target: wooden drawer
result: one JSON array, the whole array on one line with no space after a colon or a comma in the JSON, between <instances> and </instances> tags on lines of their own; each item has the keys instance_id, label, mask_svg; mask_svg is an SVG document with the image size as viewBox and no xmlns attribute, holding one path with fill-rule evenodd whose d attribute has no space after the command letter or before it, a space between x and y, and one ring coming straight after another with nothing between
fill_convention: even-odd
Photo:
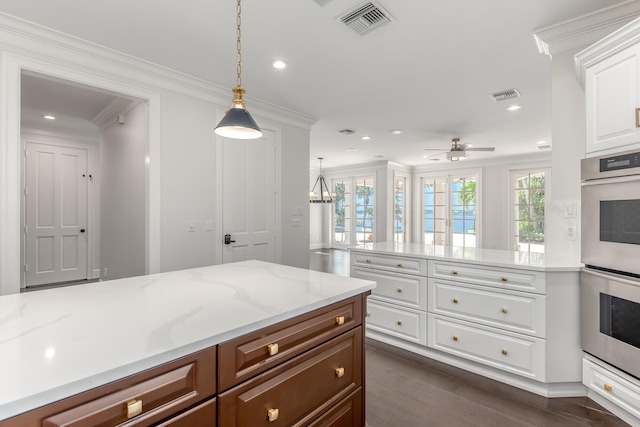
<instances>
[{"instance_id":1,"label":"wooden drawer","mask_svg":"<svg viewBox=\"0 0 640 427\"><path fill-rule=\"evenodd\" d=\"M363 315L362 308L364 296L360 295L277 324L237 338L219 345L219 352L218 389L223 391L302 353L356 326L361 325Z\"/></svg>"},{"instance_id":2,"label":"wooden drawer","mask_svg":"<svg viewBox=\"0 0 640 427\"><path fill-rule=\"evenodd\" d=\"M362 402L362 388L360 388L355 392L318 419L309 424L309 427L359 427L364 425Z\"/></svg>"},{"instance_id":3,"label":"wooden drawer","mask_svg":"<svg viewBox=\"0 0 640 427\"><path fill-rule=\"evenodd\" d=\"M429 277L461 281L465 283L481 285L513 290L531 292L543 294L546 292L546 276L544 272L540 272L514 269L485 267L462 263L452 263L436 261L430 261L429 266Z\"/></svg>"},{"instance_id":4,"label":"wooden drawer","mask_svg":"<svg viewBox=\"0 0 640 427\"><path fill-rule=\"evenodd\" d=\"M369 299L367 305L367 318L366 325L368 330L380 332L397 337L404 340L426 345L427 325L427 321L426 312L406 308L395 305Z\"/></svg>"},{"instance_id":5,"label":"wooden drawer","mask_svg":"<svg viewBox=\"0 0 640 427\"><path fill-rule=\"evenodd\" d=\"M437 279L429 279L429 312L450 316L520 333L528 334L542 338L546 336L546 296L537 294L498 290L479 286L465 285L456 282Z\"/></svg>"},{"instance_id":6,"label":"wooden drawer","mask_svg":"<svg viewBox=\"0 0 640 427\"><path fill-rule=\"evenodd\" d=\"M583 383L587 387L636 417L640 419L640 386L607 369L588 360L583 359Z\"/></svg>"},{"instance_id":7,"label":"wooden drawer","mask_svg":"<svg viewBox=\"0 0 640 427\"><path fill-rule=\"evenodd\" d=\"M293 359L238 386L219 395L219 427L244 426L254 427L279 425L286 426L298 426L307 425L359 388L362 383L362 327L358 327Z\"/></svg>"},{"instance_id":8,"label":"wooden drawer","mask_svg":"<svg viewBox=\"0 0 640 427\"><path fill-rule=\"evenodd\" d=\"M372 290L372 295L375 299L389 302L420 310L426 311L427 307L427 278L397 273L384 272L366 268L352 268L351 277L375 281L377 284L376 288Z\"/></svg>"},{"instance_id":9,"label":"wooden drawer","mask_svg":"<svg viewBox=\"0 0 640 427\"><path fill-rule=\"evenodd\" d=\"M416 274L426 276L427 272L427 259L411 258L402 256L382 255L375 254L364 252L351 251L350 256L351 266L356 267L369 267L384 270L412 274Z\"/></svg>"},{"instance_id":10,"label":"wooden drawer","mask_svg":"<svg viewBox=\"0 0 640 427\"><path fill-rule=\"evenodd\" d=\"M546 344L544 340L529 336L510 333L461 321L454 320L429 314L429 347L449 353L503 370L541 381L545 381L545 358Z\"/></svg>"},{"instance_id":11,"label":"wooden drawer","mask_svg":"<svg viewBox=\"0 0 640 427\"><path fill-rule=\"evenodd\" d=\"M31 411L0 423L3 426L33 427L38 426L50 427L61 426L69 427L76 426L117 425L125 426L134 425L146 426L154 424L190 407L214 395L216 391L216 348L213 347L154 368ZM127 403L133 400L141 400L141 414L128 417Z\"/></svg>"},{"instance_id":12,"label":"wooden drawer","mask_svg":"<svg viewBox=\"0 0 640 427\"><path fill-rule=\"evenodd\" d=\"M217 417L217 400L214 398L165 421L159 424L155 425L155 427L185 427L208 426L215 426Z\"/></svg>"}]
</instances>

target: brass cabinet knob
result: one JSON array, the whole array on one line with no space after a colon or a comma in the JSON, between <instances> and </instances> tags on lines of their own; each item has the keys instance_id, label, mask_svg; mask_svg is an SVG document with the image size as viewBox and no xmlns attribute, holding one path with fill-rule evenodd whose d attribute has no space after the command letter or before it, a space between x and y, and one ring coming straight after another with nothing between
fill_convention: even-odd
<instances>
[{"instance_id":1,"label":"brass cabinet knob","mask_svg":"<svg viewBox=\"0 0 640 427\"><path fill-rule=\"evenodd\" d=\"M279 347L277 343L272 343L267 346L268 352L269 355L272 356L276 355L278 353L279 349Z\"/></svg>"},{"instance_id":2,"label":"brass cabinet knob","mask_svg":"<svg viewBox=\"0 0 640 427\"><path fill-rule=\"evenodd\" d=\"M507 282L508 280L509 279L505 276L502 276L501 279L502 282Z\"/></svg>"},{"instance_id":3,"label":"brass cabinet knob","mask_svg":"<svg viewBox=\"0 0 640 427\"><path fill-rule=\"evenodd\" d=\"M506 356L508 353L509 352L505 349L502 349L501 353Z\"/></svg>"},{"instance_id":4,"label":"brass cabinet knob","mask_svg":"<svg viewBox=\"0 0 640 427\"><path fill-rule=\"evenodd\" d=\"M455 304L458 304L459 302L460 301L456 298L453 298L452 302Z\"/></svg>"},{"instance_id":5,"label":"brass cabinet knob","mask_svg":"<svg viewBox=\"0 0 640 427\"><path fill-rule=\"evenodd\" d=\"M501 310L501 312L505 314L508 313L508 308L506 307L502 307Z\"/></svg>"},{"instance_id":6,"label":"brass cabinet knob","mask_svg":"<svg viewBox=\"0 0 640 427\"><path fill-rule=\"evenodd\" d=\"M138 399L134 399L127 402L127 418L129 419L134 417L142 413L143 408L142 407L142 400Z\"/></svg>"},{"instance_id":7,"label":"brass cabinet knob","mask_svg":"<svg viewBox=\"0 0 640 427\"><path fill-rule=\"evenodd\" d=\"M603 388L608 392L612 392L613 391L613 387L612 386L608 384L604 384Z\"/></svg>"},{"instance_id":8,"label":"brass cabinet knob","mask_svg":"<svg viewBox=\"0 0 640 427\"><path fill-rule=\"evenodd\" d=\"M366 317L371 317L371 313L369 312L367 312L366 315Z\"/></svg>"},{"instance_id":9,"label":"brass cabinet knob","mask_svg":"<svg viewBox=\"0 0 640 427\"><path fill-rule=\"evenodd\" d=\"M402 288L397 288L397 292L400 293L402 293Z\"/></svg>"},{"instance_id":10,"label":"brass cabinet knob","mask_svg":"<svg viewBox=\"0 0 640 427\"><path fill-rule=\"evenodd\" d=\"M340 367L335 369L335 373L336 377L340 378L344 376L345 372L345 371L344 367Z\"/></svg>"},{"instance_id":11,"label":"brass cabinet knob","mask_svg":"<svg viewBox=\"0 0 640 427\"><path fill-rule=\"evenodd\" d=\"M279 409L275 408L271 408L273 409L268 409L267 414L267 415L269 422L273 422L277 420L279 416Z\"/></svg>"},{"instance_id":12,"label":"brass cabinet knob","mask_svg":"<svg viewBox=\"0 0 640 427\"><path fill-rule=\"evenodd\" d=\"M454 335L452 338L453 341L458 341L458 336Z\"/></svg>"},{"instance_id":13,"label":"brass cabinet knob","mask_svg":"<svg viewBox=\"0 0 640 427\"><path fill-rule=\"evenodd\" d=\"M453 275L458 275L458 271L454 270L450 273Z\"/></svg>"},{"instance_id":14,"label":"brass cabinet knob","mask_svg":"<svg viewBox=\"0 0 640 427\"><path fill-rule=\"evenodd\" d=\"M371 263L371 259L366 259L365 262L367 263Z\"/></svg>"},{"instance_id":15,"label":"brass cabinet knob","mask_svg":"<svg viewBox=\"0 0 640 427\"><path fill-rule=\"evenodd\" d=\"M343 316L339 316L335 318L335 323L338 325L343 325L345 322L345 317Z\"/></svg>"},{"instance_id":16,"label":"brass cabinet knob","mask_svg":"<svg viewBox=\"0 0 640 427\"><path fill-rule=\"evenodd\" d=\"M397 323L398 326L402 326L402 321L400 320L398 320Z\"/></svg>"},{"instance_id":17,"label":"brass cabinet knob","mask_svg":"<svg viewBox=\"0 0 640 427\"><path fill-rule=\"evenodd\" d=\"M397 263L397 267L400 268L404 267L403 266L403 264L401 263Z\"/></svg>"}]
</instances>

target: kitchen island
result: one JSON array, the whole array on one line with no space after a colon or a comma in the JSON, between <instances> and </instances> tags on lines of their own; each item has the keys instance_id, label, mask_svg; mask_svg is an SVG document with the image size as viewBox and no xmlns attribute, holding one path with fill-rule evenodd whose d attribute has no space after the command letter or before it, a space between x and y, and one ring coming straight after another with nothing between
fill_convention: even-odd
<instances>
[{"instance_id":1,"label":"kitchen island","mask_svg":"<svg viewBox=\"0 0 640 427\"><path fill-rule=\"evenodd\" d=\"M572 260L538 254L486 249L427 245L412 243L383 242L366 244L350 248L350 277L376 281L377 285L369 299L367 310L366 336L373 339L486 376L547 397L585 395L585 389L582 383L579 311L579 272L581 264Z\"/></svg>"},{"instance_id":2,"label":"kitchen island","mask_svg":"<svg viewBox=\"0 0 640 427\"><path fill-rule=\"evenodd\" d=\"M338 408L351 407L346 416L363 421L364 399L362 321L366 297L376 283L258 261L241 262L39 291L0 297L0 426L27 425L95 425L100 422L175 425L198 425L196 420L218 420L218 425L234 425L252 404L258 407L274 404L280 394L295 391L301 394L293 410L271 406L259 414L260 423L274 419L319 419ZM308 381L328 368L334 381L329 388L308 396L302 392L300 381ZM238 393L247 393L260 386L264 399L242 400Z\"/></svg>"}]
</instances>

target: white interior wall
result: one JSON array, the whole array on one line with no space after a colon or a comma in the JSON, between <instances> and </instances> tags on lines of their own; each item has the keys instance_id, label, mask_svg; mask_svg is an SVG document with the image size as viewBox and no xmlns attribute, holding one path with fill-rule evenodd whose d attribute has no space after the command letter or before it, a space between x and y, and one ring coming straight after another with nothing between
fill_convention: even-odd
<instances>
[{"instance_id":1,"label":"white interior wall","mask_svg":"<svg viewBox=\"0 0 640 427\"><path fill-rule=\"evenodd\" d=\"M102 131L100 150L100 166L94 179L100 188L100 216L101 220L100 233L100 277L104 280L135 276L145 274L145 232L146 228L145 201L146 197L145 172L146 147L148 143L148 111L146 103L141 103L124 114L125 124L120 124L114 121Z\"/></svg>"},{"instance_id":2,"label":"white interior wall","mask_svg":"<svg viewBox=\"0 0 640 427\"><path fill-rule=\"evenodd\" d=\"M204 219L215 219L225 207L215 204L216 183L214 126L216 119L229 107L230 90L197 79L57 33L0 15L0 82L4 101L0 106L0 294L19 292L20 272L20 254L16 249L20 244L20 156L19 141L20 127L19 76L23 69L81 83L149 101L149 143L145 150L149 160L145 167L147 190L145 204L147 219L145 226L148 272L152 273L214 263L217 248L222 246L222 236L203 231L187 232L188 220L197 220L197 228ZM281 197L280 212L291 212L292 207L303 207L303 218L308 219L307 194L309 132L313 119L251 98L247 100L254 117L267 119L282 126L281 138L283 169L290 167L280 183L280 191L288 197ZM308 254L309 232L307 228L281 227L279 239L287 244L279 261L288 264L302 264L302 253Z\"/></svg>"}]
</instances>

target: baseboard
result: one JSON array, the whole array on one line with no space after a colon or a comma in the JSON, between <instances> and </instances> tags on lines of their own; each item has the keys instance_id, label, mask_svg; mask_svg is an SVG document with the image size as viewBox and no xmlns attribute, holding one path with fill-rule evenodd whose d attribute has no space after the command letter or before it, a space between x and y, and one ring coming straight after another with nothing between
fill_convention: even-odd
<instances>
[{"instance_id":1,"label":"baseboard","mask_svg":"<svg viewBox=\"0 0 640 427\"><path fill-rule=\"evenodd\" d=\"M310 245L310 250L314 250L321 249L325 248L325 245L322 243L314 243Z\"/></svg>"}]
</instances>

